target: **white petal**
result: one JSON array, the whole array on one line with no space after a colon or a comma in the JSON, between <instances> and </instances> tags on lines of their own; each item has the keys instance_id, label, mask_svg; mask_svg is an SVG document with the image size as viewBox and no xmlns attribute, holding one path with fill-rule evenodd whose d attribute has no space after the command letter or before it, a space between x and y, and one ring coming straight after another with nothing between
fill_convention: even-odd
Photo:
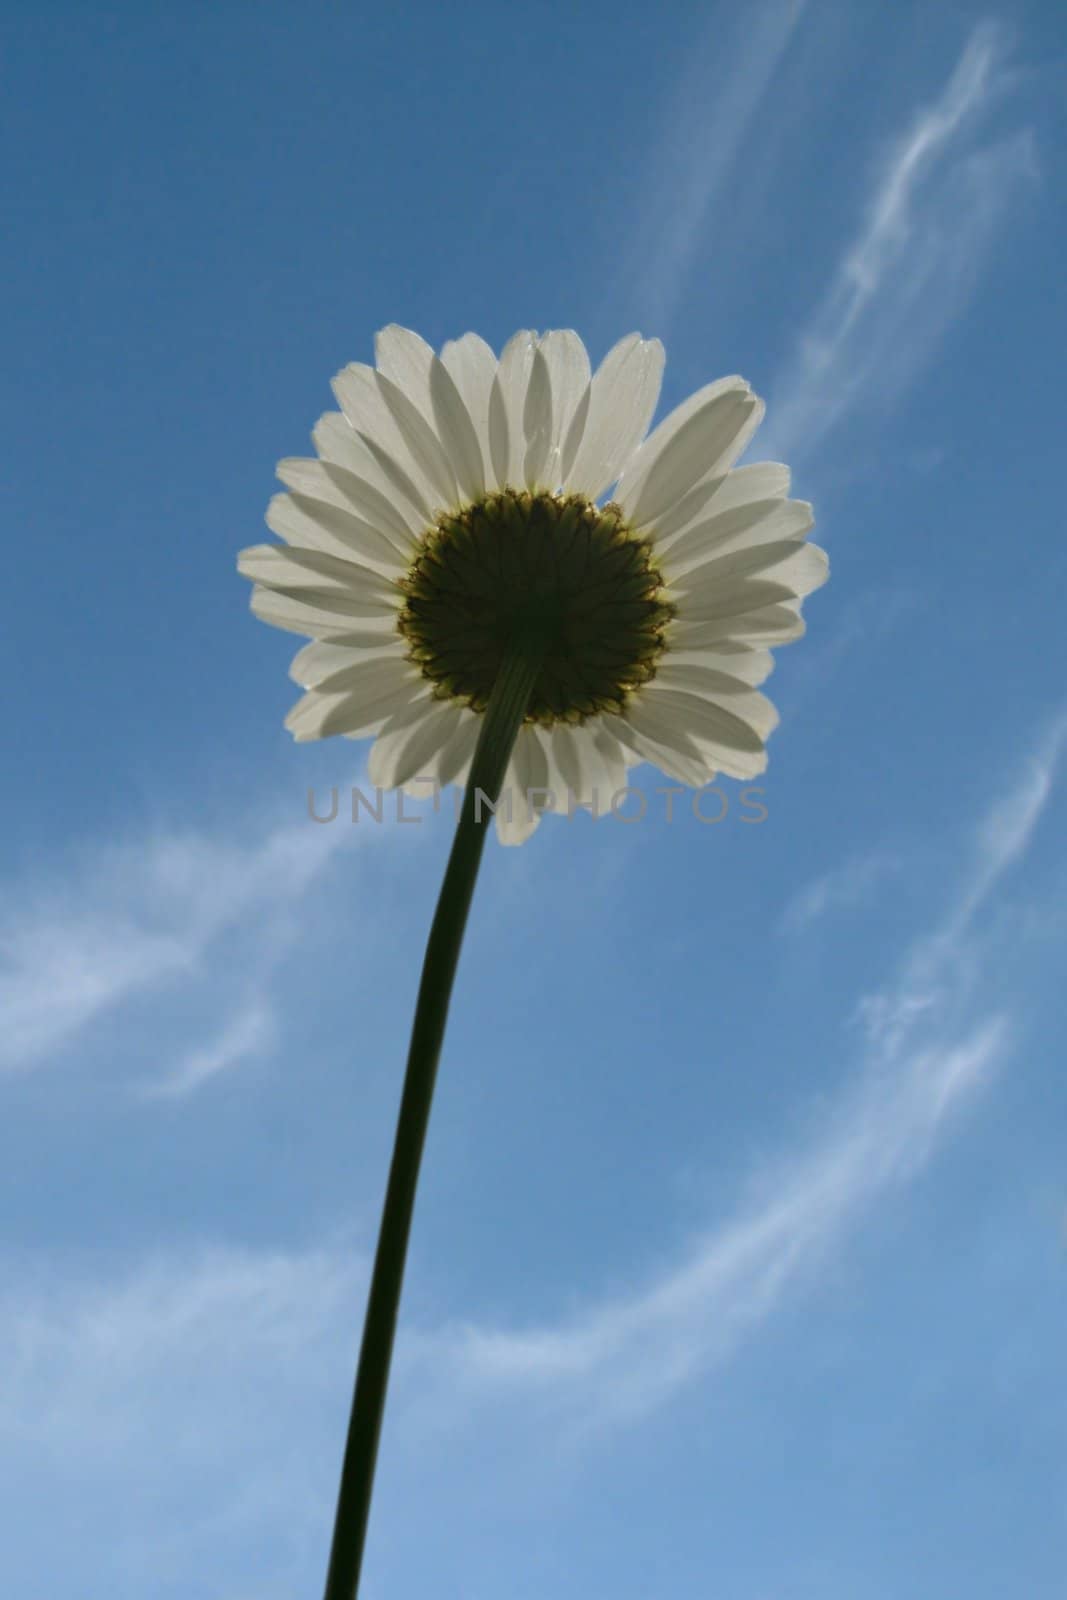
<instances>
[{"instance_id":1,"label":"white petal","mask_svg":"<svg viewBox=\"0 0 1067 1600\"><path fill-rule=\"evenodd\" d=\"M405 759L417 763L414 776L404 779L402 786L406 792L416 798L428 798L433 794L438 796L435 810L440 808L439 792L452 778L441 773L450 771L451 752L458 733L466 731L462 719L466 709L453 701L442 706L442 714L429 724L425 736L427 748L415 747L415 755L411 754L411 746Z\"/></svg>"},{"instance_id":2,"label":"white petal","mask_svg":"<svg viewBox=\"0 0 1067 1600\"><path fill-rule=\"evenodd\" d=\"M492 466L497 487L523 487L522 471L525 451L523 423L526 394L537 338L528 330L520 330L509 340L502 353L498 370L491 389L489 421Z\"/></svg>"},{"instance_id":3,"label":"white petal","mask_svg":"<svg viewBox=\"0 0 1067 1600\"><path fill-rule=\"evenodd\" d=\"M441 351L441 361L450 373L462 398L473 423L486 470L491 462L489 436L489 398L497 368L497 360L490 346L476 334L468 333L458 340L446 342Z\"/></svg>"},{"instance_id":4,"label":"white petal","mask_svg":"<svg viewBox=\"0 0 1067 1600\"><path fill-rule=\"evenodd\" d=\"M829 560L823 548L811 543L802 543L800 548L779 564L766 570L764 575L771 581L792 589L796 595L803 597L820 587L828 580L830 573Z\"/></svg>"},{"instance_id":5,"label":"white petal","mask_svg":"<svg viewBox=\"0 0 1067 1600\"><path fill-rule=\"evenodd\" d=\"M691 787L702 788L714 782L722 775L740 781L748 781L764 772L769 764L765 748L757 754L740 754L716 745L711 741L695 735L694 740L701 752L702 772L691 781Z\"/></svg>"},{"instance_id":6,"label":"white petal","mask_svg":"<svg viewBox=\"0 0 1067 1600\"><path fill-rule=\"evenodd\" d=\"M697 741L713 769L740 782L749 781L765 772L768 765L768 756L765 748L758 753L738 753L709 739L699 738Z\"/></svg>"},{"instance_id":7,"label":"white petal","mask_svg":"<svg viewBox=\"0 0 1067 1600\"><path fill-rule=\"evenodd\" d=\"M369 449L375 449L400 467L415 486L421 502L433 511L444 502L411 454L403 434L385 401L379 386L379 375L374 367L359 363L351 363L333 378L332 388L346 420Z\"/></svg>"},{"instance_id":8,"label":"white petal","mask_svg":"<svg viewBox=\"0 0 1067 1600\"><path fill-rule=\"evenodd\" d=\"M625 784L627 766L632 764L627 748L611 733L602 718L595 718L583 725L582 738L591 740L592 750L603 764L602 775L607 782L609 793ZM592 759L587 752L583 752L583 760Z\"/></svg>"},{"instance_id":9,"label":"white petal","mask_svg":"<svg viewBox=\"0 0 1067 1600\"><path fill-rule=\"evenodd\" d=\"M415 332L396 324L390 324L375 335L375 357L377 369L402 391L428 421L431 417L430 371L434 353L430 345Z\"/></svg>"},{"instance_id":10,"label":"white petal","mask_svg":"<svg viewBox=\"0 0 1067 1600\"><path fill-rule=\"evenodd\" d=\"M525 725L519 732L505 778L495 817L498 837L502 844L515 845L523 843L537 827L545 797L534 794L532 804L528 796L530 792L547 788L547 765L543 749L533 729Z\"/></svg>"},{"instance_id":11,"label":"white petal","mask_svg":"<svg viewBox=\"0 0 1067 1600\"><path fill-rule=\"evenodd\" d=\"M539 809L565 814L573 803L568 794L569 785L558 763L555 735L561 730L544 728L534 725L530 730L531 737L537 742L544 774L543 784L537 786L548 790L547 795L535 795Z\"/></svg>"},{"instance_id":12,"label":"white petal","mask_svg":"<svg viewBox=\"0 0 1067 1600\"><path fill-rule=\"evenodd\" d=\"M371 704L383 696L401 688L418 689L420 679L429 688L428 681L396 650L390 653L340 664L320 677L313 687L313 696Z\"/></svg>"},{"instance_id":13,"label":"white petal","mask_svg":"<svg viewBox=\"0 0 1067 1600\"><path fill-rule=\"evenodd\" d=\"M534 352L523 412L523 432L525 443L523 470L523 483L532 492L550 487L545 475L552 451L552 391L548 366L543 351L538 346Z\"/></svg>"},{"instance_id":14,"label":"white petal","mask_svg":"<svg viewBox=\"0 0 1067 1600\"><path fill-rule=\"evenodd\" d=\"M387 656L403 658L403 648L401 638L394 632L387 635L367 629L351 631L324 641L317 640L303 647L293 659L289 669L290 678L305 689L318 687L324 679L342 668L359 662L377 660Z\"/></svg>"},{"instance_id":15,"label":"white petal","mask_svg":"<svg viewBox=\"0 0 1067 1600\"><path fill-rule=\"evenodd\" d=\"M696 593L677 597L678 620L691 623L712 621L722 618L739 618L750 612L769 606L773 606L794 598L793 592L783 586L756 579L738 579L700 588Z\"/></svg>"},{"instance_id":16,"label":"white petal","mask_svg":"<svg viewBox=\"0 0 1067 1600\"><path fill-rule=\"evenodd\" d=\"M662 455L691 420L719 398L734 397L742 402L753 396L748 383L734 374L728 378L717 378L713 384L706 384L673 409L651 433L629 463L616 489L616 498L626 515L632 515L648 478ZM734 436L734 459L739 454L760 420L760 416L747 413L741 427L741 435ZM699 477L715 477L715 462L709 459Z\"/></svg>"},{"instance_id":17,"label":"white petal","mask_svg":"<svg viewBox=\"0 0 1067 1600\"><path fill-rule=\"evenodd\" d=\"M546 468L552 489L562 483L565 475L563 464L563 449L580 403L590 384L591 372L589 357L583 342L574 330L553 330L542 336L539 346L548 367L551 388L552 432L550 459ZM575 438L566 470L570 470L581 436L579 432Z\"/></svg>"},{"instance_id":18,"label":"white petal","mask_svg":"<svg viewBox=\"0 0 1067 1600\"><path fill-rule=\"evenodd\" d=\"M366 444L341 412L326 412L319 419L312 431L312 441L321 460L340 466L371 481L385 493L388 486Z\"/></svg>"},{"instance_id":19,"label":"white petal","mask_svg":"<svg viewBox=\"0 0 1067 1600\"><path fill-rule=\"evenodd\" d=\"M784 464L772 462L755 462L731 469L718 491L714 511L726 510L756 500L788 497L791 479L790 469Z\"/></svg>"},{"instance_id":20,"label":"white petal","mask_svg":"<svg viewBox=\"0 0 1067 1600\"><path fill-rule=\"evenodd\" d=\"M718 555L759 544L791 539L802 540L814 524L810 505L803 501L771 499L743 504L724 511L716 511L715 500L709 508L709 516L681 534L659 557L664 571L674 579L694 566Z\"/></svg>"},{"instance_id":21,"label":"white petal","mask_svg":"<svg viewBox=\"0 0 1067 1600\"><path fill-rule=\"evenodd\" d=\"M276 470L278 478L298 495L308 501L317 502L347 511L384 536L403 558L407 559L414 544L413 533L418 530L397 507L395 501L368 480L337 464L302 458L289 458L278 463Z\"/></svg>"},{"instance_id":22,"label":"white petal","mask_svg":"<svg viewBox=\"0 0 1067 1600\"><path fill-rule=\"evenodd\" d=\"M677 781L692 787L699 787L714 775L699 747L687 734L662 718L657 718L638 705L634 704L627 708L627 717L606 716L605 723L621 742L631 750L638 762L647 761Z\"/></svg>"},{"instance_id":23,"label":"white petal","mask_svg":"<svg viewBox=\"0 0 1067 1600\"><path fill-rule=\"evenodd\" d=\"M478 499L485 493L485 473L481 448L473 422L459 391L446 367L438 358L434 357L430 372L430 391L435 425L460 487L468 502Z\"/></svg>"},{"instance_id":24,"label":"white petal","mask_svg":"<svg viewBox=\"0 0 1067 1600\"><path fill-rule=\"evenodd\" d=\"M343 598L372 597L378 606L398 604L402 597L388 578L348 559L340 559L323 551L280 545L265 544L246 548L239 553L237 563L239 572L255 583L281 590L308 590L336 592Z\"/></svg>"},{"instance_id":25,"label":"white petal","mask_svg":"<svg viewBox=\"0 0 1067 1600\"><path fill-rule=\"evenodd\" d=\"M271 498L265 516L266 524L278 537L295 546L320 550L341 559L355 560L373 565L376 570L398 576L405 565L395 547L378 531L350 512L299 496L279 494Z\"/></svg>"},{"instance_id":26,"label":"white petal","mask_svg":"<svg viewBox=\"0 0 1067 1600\"><path fill-rule=\"evenodd\" d=\"M434 499L432 489L427 489L428 499L420 486L421 474L418 481L402 467L399 462L368 435L360 434L359 438L373 458L389 491L394 493L411 508L411 514L407 519L411 527L421 531L434 520Z\"/></svg>"},{"instance_id":27,"label":"white petal","mask_svg":"<svg viewBox=\"0 0 1067 1600\"><path fill-rule=\"evenodd\" d=\"M727 653L681 651L671 648L657 666L655 681L684 688L693 681L729 680L746 688L762 683L773 671L774 659L768 650L742 649L733 654Z\"/></svg>"},{"instance_id":28,"label":"white petal","mask_svg":"<svg viewBox=\"0 0 1067 1600\"><path fill-rule=\"evenodd\" d=\"M739 719L752 730L754 736L765 743L780 721L776 707L769 698L734 681L734 685L728 689L710 692L707 682L692 683L675 687L677 691ZM695 721L690 730L698 743L715 745L718 765L729 772L730 768L718 748L720 742L729 745L729 740L720 740L707 726ZM673 687L664 683L657 692L669 691ZM655 696L649 693L650 702L656 703Z\"/></svg>"},{"instance_id":29,"label":"white petal","mask_svg":"<svg viewBox=\"0 0 1067 1600\"><path fill-rule=\"evenodd\" d=\"M750 689L747 693L731 694L722 699L720 708L742 719L765 741L779 724L780 718L776 707L768 697Z\"/></svg>"},{"instance_id":30,"label":"white petal","mask_svg":"<svg viewBox=\"0 0 1067 1600\"><path fill-rule=\"evenodd\" d=\"M410 755L413 750L422 757L426 749L426 741L418 731L426 724L431 745L440 714L447 708L427 696L392 715L382 728L372 747L368 763L368 774L372 784L383 789L394 789L416 773L417 767L411 765Z\"/></svg>"},{"instance_id":31,"label":"white petal","mask_svg":"<svg viewBox=\"0 0 1067 1600\"><path fill-rule=\"evenodd\" d=\"M311 597L313 590L296 599L291 593L279 592L256 585L251 594L250 609L260 620L284 630L313 637L330 638L348 634L356 623L363 629L379 628L383 640L396 638L396 612L392 607L384 608L373 614L361 615L355 618L350 615L339 614L335 608L323 608Z\"/></svg>"},{"instance_id":32,"label":"white petal","mask_svg":"<svg viewBox=\"0 0 1067 1600\"><path fill-rule=\"evenodd\" d=\"M461 708L459 723L442 752L438 764L438 779L442 785L465 783L483 720L482 716Z\"/></svg>"},{"instance_id":33,"label":"white petal","mask_svg":"<svg viewBox=\"0 0 1067 1600\"><path fill-rule=\"evenodd\" d=\"M369 694L377 688L398 686L403 683L412 683L421 678L428 683L416 667L397 650L390 653L372 657L362 656L355 660L339 665L315 685L316 693L333 695L346 695L360 690Z\"/></svg>"},{"instance_id":34,"label":"white petal","mask_svg":"<svg viewBox=\"0 0 1067 1600\"><path fill-rule=\"evenodd\" d=\"M606 356L592 379L587 420L573 465L563 484L569 492L582 493L594 500L618 478L647 430L659 396L664 360L663 347L659 340L644 341L635 333L618 342Z\"/></svg>"},{"instance_id":35,"label":"white petal","mask_svg":"<svg viewBox=\"0 0 1067 1600\"><path fill-rule=\"evenodd\" d=\"M328 465L342 467L371 483L383 494L410 531L419 532L432 518L432 513L421 492L411 477L381 446L362 433L357 433L342 414L330 411L321 417L312 433L312 440L322 461Z\"/></svg>"},{"instance_id":36,"label":"white petal","mask_svg":"<svg viewBox=\"0 0 1067 1600\"><path fill-rule=\"evenodd\" d=\"M748 383L737 374L716 380L696 391L671 411L642 442L621 475L614 494L618 502L629 513L652 466L680 429L712 398L735 390L745 394L750 392Z\"/></svg>"},{"instance_id":37,"label":"white petal","mask_svg":"<svg viewBox=\"0 0 1067 1600\"><path fill-rule=\"evenodd\" d=\"M740 578L761 575L769 581L791 588L798 595L807 594L825 582L829 574L828 559L821 548L800 539L774 540L748 545L693 566L681 578L672 578L672 587L677 593L695 597Z\"/></svg>"},{"instance_id":38,"label":"white petal","mask_svg":"<svg viewBox=\"0 0 1067 1600\"><path fill-rule=\"evenodd\" d=\"M454 734L459 722L459 708L454 705L435 702L427 716L407 731L400 748L395 749L392 758L393 781L390 787L407 787L411 793L424 798L428 793L428 786L437 781L437 769L441 755Z\"/></svg>"},{"instance_id":39,"label":"white petal","mask_svg":"<svg viewBox=\"0 0 1067 1600\"><path fill-rule=\"evenodd\" d=\"M746 387L733 387L713 395L680 425L651 461L635 492L628 493L624 507L636 528L644 528L669 512L704 478L721 476L740 452L741 442L753 432L763 407Z\"/></svg>"},{"instance_id":40,"label":"white petal","mask_svg":"<svg viewBox=\"0 0 1067 1600\"><path fill-rule=\"evenodd\" d=\"M560 482L562 486L569 487L575 461L583 440L588 419L592 393L591 379L585 386L576 406L574 414L561 441Z\"/></svg>"},{"instance_id":41,"label":"white petal","mask_svg":"<svg viewBox=\"0 0 1067 1600\"><path fill-rule=\"evenodd\" d=\"M296 457L281 459L276 466L276 475L286 487L311 499L315 499L323 503L351 511L353 506L327 472L326 464L321 459ZM342 423L358 450L362 450L362 443L342 419Z\"/></svg>"},{"instance_id":42,"label":"white petal","mask_svg":"<svg viewBox=\"0 0 1067 1600\"><path fill-rule=\"evenodd\" d=\"M766 644L775 648L801 637L805 631L805 625L794 605L784 602L767 606L742 616L732 616L704 622L687 622L679 618L672 626L672 640L676 641L679 650L699 650L720 648L727 641L740 641L752 644Z\"/></svg>"},{"instance_id":43,"label":"white petal","mask_svg":"<svg viewBox=\"0 0 1067 1600\"><path fill-rule=\"evenodd\" d=\"M658 517L643 530L646 536L652 539L658 550L664 550L672 544L674 535L685 531L706 513L709 505L726 481L726 475L704 479L686 494L667 512Z\"/></svg>"},{"instance_id":44,"label":"white petal","mask_svg":"<svg viewBox=\"0 0 1067 1600\"><path fill-rule=\"evenodd\" d=\"M749 693L752 687L742 678L737 677L726 671L695 663L688 664L666 661L657 668L655 677L641 692L648 693L671 689L717 697Z\"/></svg>"},{"instance_id":45,"label":"white petal","mask_svg":"<svg viewBox=\"0 0 1067 1600\"><path fill-rule=\"evenodd\" d=\"M295 630L315 635L322 631L322 620L329 632L342 632L352 627L352 618L361 623L377 621L395 627L396 605L391 599L384 599L367 586L340 587L328 582L284 582L284 575L277 572L270 573L267 564L257 559L253 564L269 581L254 584L251 609L264 620L275 620L269 613L274 609L289 613ZM263 595L272 592L292 603L288 608L273 608L263 603ZM306 617L308 627L295 627L300 612ZM253 576L249 569L244 575ZM277 548L267 546L263 551Z\"/></svg>"},{"instance_id":46,"label":"white petal","mask_svg":"<svg viewBox=\"0 0 1067 1600\"><path fill-rule=\"evenodd\" d=\"M518 846L526 842L537 828L540 821L540 813L527 806L514 804L510 817L505 809L498 809L495 819L497 835L501 844L507 846Z\"/></svg>"},{"instance_id":47,"label":"white petal","mask_svg":"<svg viewBox=\"0 0 1067 1600\"><path fill-rule=\"evenodd\" d=\"M261 597L269 592L292 602L292 607L301 607L311 627L296 630L316 635L322 631L315 619L324 619L326 628L330 634L350 630L354 623L395 626L396 606L365 590L352 590L324 585L320 587L281 583L276 577L268 584L255 584L253 591L252 611L266 620L269 608L262 603ZM295 625L296 611L291 612Z\"/></svg>"},{"instance_id":48,"label":"white petal","mask_svg":"<svg viewBox=\"0 0 1067 1600\"><path fill-rule=\"evenodd\" d=\"M489 467L489 481L491 487L502 488L507 485L510 459L510 427L499 369L494 376L490 392L488 423L490 446Z\"/></svg>"},{"instance_id":49,"label":"white petal","mask_svg":"<svg viewBox=\"0 0 1067 1600\"><path fill-rule=\"evenodd\" d=\"M706 479L695 487L672 511L657 519L654 527L648 531L661 551L675 547L676 536L686 532L698 522L703 522L737 506L758 501L782 500L787 497L790 485L789 467L776 463L754 463L731 469L727 474Z\"/></svg>"},{"instance_id":50,"label":"white petal","mask_svg":"<svg viewBox=\"0 0 1067 1600\"><path fill-rule=\"evenodd\" d=\"M461 503L453 468L437 434L406 394L385 375L380 372L376 375L379 391L400 432L409 454L444 506L454 509Z\"/></svg>"},{"instance_id":51,"label":"white petal","mask_svg":"<svg viewBox=\"0 0 1067 1600\"><path fill-rule=\"evenodd\" d=\"M568 812L573 805L584 806L601 815L609 809L612 795L625 785L625 762L618 744L598 724L598 719L575 729L560 723L543 735L549 766L549 786L553 789L556 811Z\"/></svg>"},{"instance_id":52,"label":"white petal","mask_svg":"<svg viewBox=\"0 0 1067 1600\"><path fill-rule=\"evenodd\" d=\"M549 771L549 784L555 795L556 809L567 810L569 795L573 796L576 804L588 803L594 783L587 763L583 761L583 742L576 732L564 724L560 724L547 731Z\"/></svg>"},{"instance_id":53,"label":"white petal","mask_svg":"<svg viewBox=\"0 0 1067 1600\"><path fill-rule=\"evenodd\" d=\"M425 707L429 702L429 687L419 674L413 672L404 680L394 679L387 684L369 683L346 693L328 695L310 691L292 708L284 723L298 743L339 735L351 735L368 732L375 725L414 705Z\"/></svg>"},{"instance_id":54,"label":"white petal","mask_svg":"<svg viewBox=\"0 0 1067 1600\"><path fill-rule=\"evenodd\" d=\"M736 681L728 685L725 691L700 682L686 688L664 684L658 678L644 688L642 695L654 709L677 712L693 738L700 740L712 739L728 748L749 752L757 751L780 721L776 709L767 697Z\"/></svg>"},{"instance_id":55,"label":"white petal","mask_svg":"<svg viewBox=\"0 0 1067 1600\"><path fill-rule=\"evenodd\" d=\"M520 730L516 740L515 749L524 791L543 790L548 787L548 768L545 750L536 727L526 724ZM535 794L533 802L537 809L543 809L544 797Z\"/></svg>"}]
</instances>

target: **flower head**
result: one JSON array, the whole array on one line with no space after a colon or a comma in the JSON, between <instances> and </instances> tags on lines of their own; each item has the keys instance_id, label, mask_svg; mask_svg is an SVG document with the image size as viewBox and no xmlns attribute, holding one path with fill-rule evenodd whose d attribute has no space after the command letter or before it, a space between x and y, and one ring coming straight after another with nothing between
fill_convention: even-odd
<instances>
[{"instance_id":1,"label":"flower head","mask_svg":"<svg viewBox=\"0 0 1067 1600\"><path fill-rule=\"evenodd\" d=\"M312 433L317 458L283 460L277 472L288 491L271 500L266 523L285 543L244 550L238 567L254 584L251 609L265 622L312 638L292 662L291 675L306 691L285 720L296 739L376 737L369 762L370 781L381 788L465 780L499 662L517 630L535 628L548 645L509 767L496 825L504 842L522 842L544 810L605 803L626 784L626 767L646 760L680 783L699 787L721 773L747 780L761 773L777 712L757 688L773 668L770 649L802 634L801 599L829 576L825 553L806 539L814 520L808 503L788 499L789 469L775 463L733 467L758 426L764 407L740 377L723 378L694 393L646 436L661 386L664 348L635 334L620 340L592 375L585 346L573 331L517 332L498 359L474 333L444 345L439 355L412 331L391 325L376 336L376 367L351 363L333 381L341 412L325 414Z\"/></svg>"}]
</instances>

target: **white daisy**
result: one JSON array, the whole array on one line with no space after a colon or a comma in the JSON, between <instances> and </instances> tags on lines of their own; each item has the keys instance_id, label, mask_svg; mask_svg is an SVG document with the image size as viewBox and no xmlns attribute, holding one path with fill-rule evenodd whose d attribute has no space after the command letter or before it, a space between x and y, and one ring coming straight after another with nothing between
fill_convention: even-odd
<instances>
[{"instance_id":1,"label":"white daisy","mask_svg":"<svg viewBox=\"0 0 1067 1600\"><path fill-rule=\"evenodd\" d=\"M734 468L763 416L763 404L740 377L723 378L695 392L645 437L658 400L664 360L661 342L629 334L610 351L594 375L582 340L571 330L516 333L499 357L474 333L444 345L439 355L411 330L391 325L376 336L376 366L349 364L332 384L341 411L323 415L312 435L318 458L282 460L277 474L289 491L271 500L266 523L285 543L243 550L238 569L253 582L252 609L263 621L313 639L294 659L290 675L306 690L285 721L297 740L373 737L369 781L382 788L464 782L502 653L517 629L534 617L552 638L509 764L496 827L506 844L527 839L544 809L605 806L625 786L627 767L646 760L680 783L699 788L720 773L747 781L762 773L777 712L757 688L773 668L770 650L801 635L800 600L829 576L826 554L806 539L814 521L808 503L789 499L789 469L770 462Z\"/></svg>"}]
</instances>

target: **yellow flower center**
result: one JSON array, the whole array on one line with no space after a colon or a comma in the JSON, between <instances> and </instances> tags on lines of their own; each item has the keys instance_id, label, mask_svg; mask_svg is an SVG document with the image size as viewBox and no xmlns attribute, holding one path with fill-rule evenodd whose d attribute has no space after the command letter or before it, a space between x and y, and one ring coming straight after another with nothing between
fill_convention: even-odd
<instances>
[{"instance_id":1,"label":"yellow flower center","mask_svg":"<svg viewBox=\"0 0 1067 1600\"><path fill-rule=\"evenodd\" d=\"M599 508L582 497L506 490L489 494L457 513L444 515L425 533L401 585L407 600L398 617L408 656L432 683L439 698L457 700L477 711L485 710L505 649L519 631L536 631L548 642L543 665L531 695L526 720L548 726L556 722L577 724L601 712L622 710L630 693L653 677L673 608L664 598L664 583L649 540L632 532L614 503Z\"/></svg>"}]
</instances>

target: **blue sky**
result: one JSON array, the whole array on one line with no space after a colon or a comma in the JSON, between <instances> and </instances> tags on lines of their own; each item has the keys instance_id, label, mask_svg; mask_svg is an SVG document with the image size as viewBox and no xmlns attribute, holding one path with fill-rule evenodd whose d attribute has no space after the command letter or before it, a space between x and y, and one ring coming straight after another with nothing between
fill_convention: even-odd
<instances>
[{"instance_id":1,"label":"blue sky","mask_svg":"<svg viewBox=\"0 0 1067 1600\"><path fill-rule=\"evenodd\" d=\"M1061 1356L1067 1306L1066 1093L1056 1019L1065 931L1062 449L1064 21L1056 6L807 5L286 6L5 8L1 63L8 324L4 360L5 512L15 573L0 650L9 694L0 942L0 1348L4 1590L25 1600L275 1600L317 1593L419 962L451 832L447 813L405 826L309 822L305 796L361 780L365 745L293 746L284 730L291 642L251 619L235 551L259 540L277 458L303 452L334 373L394 320L438 343L474 328L498 348L517 327L575 326L597 357L634 327L667 343L666 407L715 376L740 371L769 403L750 457L788 460L834 568L768 686L781 712L757 826L732 805L718 826L666 809L649 768L644 822L548 820L521 851L488 846L441 1071L415 1227L362 1592L368 1600L588 1600L992 1600L1060 1595L1067 1540L1067 1421Z\"/></svg>"}]
</instances>

